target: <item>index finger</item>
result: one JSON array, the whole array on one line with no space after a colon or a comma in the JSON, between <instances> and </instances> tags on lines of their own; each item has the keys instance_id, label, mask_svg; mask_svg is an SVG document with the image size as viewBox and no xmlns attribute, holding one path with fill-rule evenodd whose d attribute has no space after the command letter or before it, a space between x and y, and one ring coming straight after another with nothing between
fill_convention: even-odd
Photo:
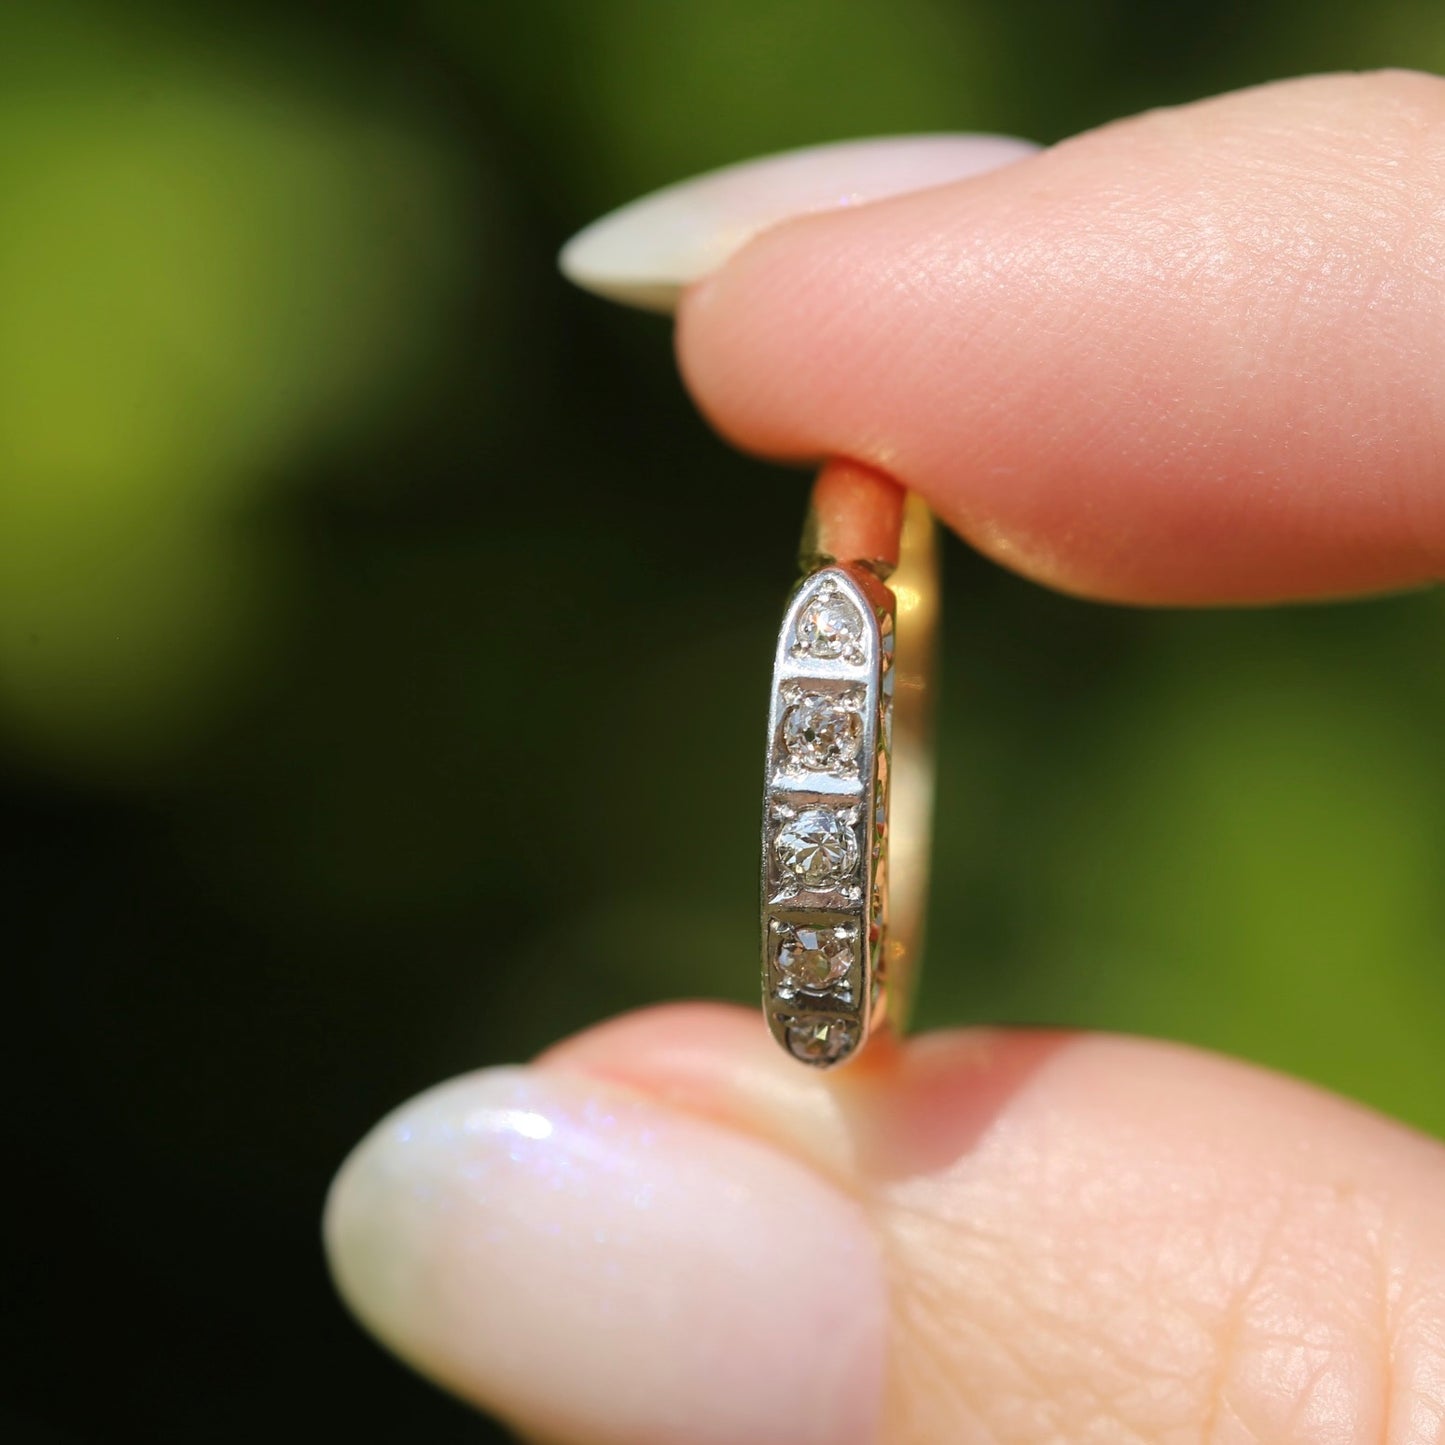
<instances>
[{"instance_id":1,"label":"index finger","mask_svg":"<svg viewBox=\"0 0 1445 1445\"><path fill-rule=\"evenodd\" d=\"M1120 123L981 176L890 200L789 221L763 233L687 294L680 309L679 354L687 384L714 425L743 448L781 458L847 457L875 466L926 497L944 520L1004 564L1070 592L1137 603L1218 603L1332 596L1422 584L1440 577L1445 538L1445 81L1419 74L1391 73L1286 82Z\"/></svg>"}]
</instances>

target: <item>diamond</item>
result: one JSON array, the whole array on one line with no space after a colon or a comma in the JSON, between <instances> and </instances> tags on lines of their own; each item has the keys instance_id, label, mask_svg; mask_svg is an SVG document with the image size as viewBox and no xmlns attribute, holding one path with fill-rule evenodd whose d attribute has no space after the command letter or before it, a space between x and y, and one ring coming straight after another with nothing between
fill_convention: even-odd
<instances>
[{"instance_id":1,"label":"diamond","mask_svg":"<svg viewBox=\"0 0 1445 1445\"><path fill-rule=\"evenodd\" d=\"M801 695L785 712L782 725L783 739L791 759L802 767L816 770L841 771L853 763L859 752L863 731L861 715L841 698L810 692Z\"/></svg>"},{"instance_id":2,"label":"diamond","mask_svg":"<svg viewBox=\"0 0 1445 1445\"><path fill-rule=\"evenodd\" d=\"M853 871L857 863L858 851L853 829L843 816L831 810L815 809L803 812L780 829L774 843L776 858L782 869L812 888L832 883Z\"/></svg>"},{"instance_id":3,"label":"diamond","mask_svg":"<svg viewBox=\"0 0 1445 1445\"><path fill-rule=\"evenodd\" d=\"M823 991L845 978L853 962L850 929L846 927L818 928L800 925L781 925L788 936L778 949L777 962L783 980L791 987L813 992Z\"/></svg>"},{"instance_id":4,"label":"diamond","mask_svg":"<svg viewBox=\"0 0 1445 1445\"><path fill-rule=\"evenodd\" d=\"M858 1026L851 1020L845 1019L796 1020L788 1025L786 1037L788 1047L794 1056L807 1063L823 1066L835 1063L853 1051L859 1036Z\"/></svg>"},{"instance_id":5,"label":"diamond","mask_svg":"<svg viewBox=\"0 0 1445 1445\"><path fill-rule=\"evenodd\" d=\"M821 659L844 659L862 661L861 641L863 634L863 618L858 608L849 598L834 590L822 590L804 606L797 619L794 646L794 652Z\"/></svg>"}]
</instances>

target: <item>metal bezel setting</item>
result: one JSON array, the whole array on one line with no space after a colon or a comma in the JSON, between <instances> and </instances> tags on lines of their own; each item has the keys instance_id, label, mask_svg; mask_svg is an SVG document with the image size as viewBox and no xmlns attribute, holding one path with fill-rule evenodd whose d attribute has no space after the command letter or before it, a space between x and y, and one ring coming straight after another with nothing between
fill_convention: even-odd
<instances>
[{"instance_id":1,"label":"metal bezel setting","mask_svg":"<svg viewBox=\"0 0 1445 1445\"><path fill-rule=\"evenodd\" d=\"M785 613L775 655L769 718L763 829L763 994L770 1029L781 1045L801 1061L822 1067L840 1063L856 1051L871 1030L883 972L887 921L884 870L888 844L889 748L893 677L894 598L890 590L864 567L838 564L820 568L802 579ZM855 755L842 765L811 767L790 751L783 730L788 711L802 696L837 699L838 706L857 714L862 728ZM792 822L810 815L830 816L839 835L846 829L851 840L842 864L825 877L802 879L780 861L778 840ZM790 984L780 959L788 937L798 929L840 932L850 940L851 962L841 977L818 990ZM856 611L856 635L846 627L829 635L820 649L812 622L820 606L845 622ZM825 829L814 830L828 843Z\"/></svg>"}]
</instances>

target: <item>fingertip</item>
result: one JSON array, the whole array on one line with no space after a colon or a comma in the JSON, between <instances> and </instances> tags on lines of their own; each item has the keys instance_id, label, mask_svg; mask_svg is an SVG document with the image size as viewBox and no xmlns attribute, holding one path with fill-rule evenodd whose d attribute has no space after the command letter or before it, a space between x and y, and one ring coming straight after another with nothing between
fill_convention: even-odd
<instances>
[{"instance_id":1,"label":"fingertip","mask_svg":"<svg viewBox=\"0 0 1445 1445\"><path fill-rule=\"evenodd\" d=\"M887 1305L876 1238L859 1205L808 1170L758 1141L671 1109L613 1082L538 1068L488 1070L434 1089L398 1110L361 1143L339 1173L327 1203L324 1236L336 1286L359 1319L404 1360L439 1383L540 1438L600 1445L870 1445L881 1404Z\"/></svg>"}]
</instances>

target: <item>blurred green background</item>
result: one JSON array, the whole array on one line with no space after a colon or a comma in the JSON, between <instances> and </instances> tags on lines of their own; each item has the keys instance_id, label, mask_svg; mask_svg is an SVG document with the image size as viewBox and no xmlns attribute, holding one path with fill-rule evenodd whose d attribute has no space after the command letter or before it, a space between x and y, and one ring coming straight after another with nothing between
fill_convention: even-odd
<instances>
[{"instance_id":1,"label":"blurred green background","mask_svg":"<svg viewBox=\"0 0 1445 1445\"><path fill-rule=\"evenodd\" d=\"M673 377L666 326L567 291L552 264L561 240L597 213L663 182L750 154L845 136L932 129L1000 130L1051 140L1122 113L1289 73L1386 63L1445 67L1445 13L1431 0L1321 6L1297 0L607 0L177 6L8 0L0 9L0 756L12 1192L27 1218L4 1233L7 1340L0 1431L8 1441L478 1440L489 1428L409 1377L350 1326L326 1286L315 1231L328 1174L359 1133L402 1097L456 1070L520 1057L603 1014L681 994L753 999L757 771L772 633L789 580L804 480L729 453L696 420ZM950 548L936 892L921 1022L1036 1021L1170 1034L1303 1073L1442 1133L1441 1022L1445 1017L1444 605L1437 594L1291 611L1151 615L1049 596L955 547Z\"/></svg>"}]
</instances>

